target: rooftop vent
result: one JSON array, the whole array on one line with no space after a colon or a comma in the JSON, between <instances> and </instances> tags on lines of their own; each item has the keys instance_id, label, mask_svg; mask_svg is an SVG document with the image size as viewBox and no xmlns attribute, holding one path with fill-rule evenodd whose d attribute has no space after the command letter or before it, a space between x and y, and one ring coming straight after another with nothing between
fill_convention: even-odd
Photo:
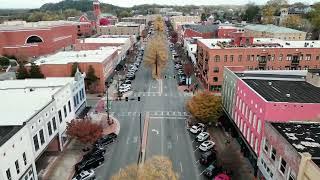
<instances>
[{"instance_id":1,"label":"rooftop vent","mask_svg":"<svg viewBox=\"0 0 320 180\"><path fill-rule=\"evenodd\" d=\"M268 86L269 84L271 87L272 83L273 82L268 82Z\"/></svg>"},{"instance_id":2,"label":"rooftop vent","mask_svg":"<svg viewBox=\"0 0 320 180\"><path fill-rule=\"evenodd\" d=\"M84 54L84 58L85 57L88 55Z\"/></svg>"},{"instance_id":3,"label":"rooftop vent","mask_svg":"<svg viewBox=\"0 0 320 180\"><path fill-rule=\"evenodd\" d=\"M288 92L286 95L287 98L290 98L290 94Z\"/></svg>"},{"instance_id":4,"label":"rooftop vent","mask_svg":"<svg viewBox=\"0 0 320 180\"><path fill-rule=\"evenodd\" d=\"M288 42L284 43L287 45L290 45L290 43Z\"/></svg>"}]
</instances>

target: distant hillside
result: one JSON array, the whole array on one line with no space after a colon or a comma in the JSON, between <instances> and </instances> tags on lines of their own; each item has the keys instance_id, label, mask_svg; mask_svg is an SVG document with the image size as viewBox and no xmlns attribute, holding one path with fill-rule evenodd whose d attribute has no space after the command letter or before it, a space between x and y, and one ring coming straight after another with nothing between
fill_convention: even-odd
<instances>
[{"instance_id":1,"label":"distant hillside","mask_svg":"<svg viewBox=\"0 0 320 180\"><path fill-rule=\"evenodd\" d=\"M47 3L43 5L40 7L40 11L62 11L68 9L75 9L84 12L93 10L92 0L66 0L56 3ZM101 3L101 11L104 13L110 13L116 15L120 13L122 11L127 10L131 11L129 9L109 4Z\"/></svg>"}]
</instances>

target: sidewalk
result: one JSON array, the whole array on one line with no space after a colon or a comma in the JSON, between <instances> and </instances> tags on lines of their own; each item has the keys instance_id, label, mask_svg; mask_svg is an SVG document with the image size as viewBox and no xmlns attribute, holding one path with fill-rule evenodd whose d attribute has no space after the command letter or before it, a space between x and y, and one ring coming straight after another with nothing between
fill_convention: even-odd
<instances>
[{"instance_id":1,"label":"sidewalk","mask_svg":"<svg viewBox=\"0 0 320 180\"><path fill-rule=\"evenodd\" d=\"M253 180L254 178L253 173L253 169L249 161L244 157L240 151L240 146L236 140L226 133L220 128L216 127L212 127L214 128L209 128L208 131L210 134L213 140L216 144L217 155L218 159L218 164L219 164L225 169L231 170L233 174L232 175L232 179L243 180ZM231 142L227 145L226 141L228 138Z\"/></svg>"},{"instance_id":2,"label":"sidewalk","mask_svg":"<svg viewBox=\"0 0 320 180\"><path fill-rule=\"evenodd\" d=\"M84 153L81 150L84 146L76 140L72 139L69 144L65 147L64 151L60 153L60 154L52 164L44 177L45 180L52 180L71 179L74 173L74 165L81 160L82 157ZM110 125L108 125L107 120L107 115L104 113L100 113L92 116L92 120L95 121L103 121L104 131L103 129L103 134L109 134L113 132L117 134L119 134L120 128L120 124L118 120L111 116L109 117L114 120L114 124Z\"/></svg>"}]
</instances>

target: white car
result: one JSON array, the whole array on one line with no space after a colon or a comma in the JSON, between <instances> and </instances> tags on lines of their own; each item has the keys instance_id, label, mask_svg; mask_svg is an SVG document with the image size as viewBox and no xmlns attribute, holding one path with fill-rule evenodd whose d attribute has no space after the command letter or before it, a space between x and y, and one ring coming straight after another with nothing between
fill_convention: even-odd
<instances>
[{"instance_id":1,"label":"white car","mask_svg":"<svg viewBox=\"0 0 320 180\"><path fill-rule=\"evenodd\" d=\"M97 177L95 177L95 172L92 170L85 170L87 171L83 171L79 174L75 176L72 180L93 180Z\"/></svg>"},{"instance_id":2,"label":"white car","mask_svg":"<svg viewBox=\"0 0 320 180\"><path fill-rule=\"evenodd\" d=\"M122 93L128 92L131 88L132 87L121 87L123 88L119 88L119 92Z\"/></svg>"},{"instance_id":3,"label":"white car","mask_svg":"<svg viewBox=\"0 0 320 180\"><path fill-rule=\"evenodd\" d=\"M130 87L131 89L131 84L122 84L118 87L121 88L126 88Z\"/></svg>"},{"instance_id":4,"label":"white car","mask_svg":"<svg viewBox=\"0 0 320 180\"><path fill-rule=\"evenodd\" d=\"M202 132L196 137L198 142L202 142L208 139L210 135L209 134L208 132Z\"/></svg>"},{"instance_id":5,"label":"white car","mask_svg":"<svg viewBox=\"0 0 320 180\"><path fill-rule=\"evenodd\" d=\"M204 130L204 124L200 123L196 124L198 125L194 125L190 128L190 132L194 134L196 134Z\"/></svg>"},{"instance_id":6,"label":"white car","mask_svg":"<svg viewBox=\"0 0 320 180\"><path fill-rule=\"evenodd\" d=\"M207 151L213 148L215 144L213 141L209 140L208 141L204 141L199 147L200 150L203 151Z\"/></svg>"}]
</instances>

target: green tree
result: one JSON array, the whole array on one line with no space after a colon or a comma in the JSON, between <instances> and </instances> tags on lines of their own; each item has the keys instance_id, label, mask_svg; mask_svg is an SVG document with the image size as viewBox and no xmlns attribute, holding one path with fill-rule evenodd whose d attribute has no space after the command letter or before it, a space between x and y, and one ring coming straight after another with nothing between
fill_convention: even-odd
<instances>
[{"instance_id":1,"label":"green tree","mask_svg":"<svg viewBox=\"0 0 320 180\"><path fill-rule=\"evenodd\" d=\"M213 123L217 122L218 118L220 117L222 113L222 109L221 98L217 96L213 95L206 91L198 93L194 96L187 102L186 107L193 117L195 121L197 121L205 123L209 123L209 122Z\"/></svg>"},{"instance_id":2,"label":"green tree","mask_svg":"<svg viewBox=\"0 0 320 180\"><path fill-rule=\"evenodd\" d=\"M95 74L95 70L92 65L89 65L88 71L85 79L87 83L88 87L89 87L96 82L97 82L98 78L99 79Z\"/></svg>"},{"instance_id":3,"label":"green tree","mask_svg":"<svg viewBox=\"0 0 320 180\"><path fill-rule=\"evenodd\" d=\"M288 16L283 22L282 25L289 28L297 29L301 29L303 20L302 19L300 16L296 15L292 15Z\"/></svg>"},{"instance_id":4,"label":"green tree","mask_svg":"<svg viewBox=\"0 0 320 180\"><path fill-rule=\"evenodd\" d=\"M10 60L6 57L2 56L1 58L0 56L0 66L9 66L10 62Z\"/></svg>"},{"instance_id":5,"label":"green tree","mask_svg":"<svg viewBox=\"0 0 320 180\"><path fill-rule=\"evenodd\" d=\"M257 20L258 15L260 11L260 10L259 6L256 5L252 3L251 3L247 5L245 12L243 16L243 20L245 20L249 22L253 22L253 21Z\"/></svg>"},{"instance_id":6,"label":"green tree","mask_svg":"<svg viewBox=\"0 0 320 180\"><path fill-rule=\"evenodd\" d=\"M77 70L78 68L81 73L81 71L79 67L79 63L75 62L72 64L71 71L71 77L74 77Z\"/></svg>"},{"instance_id":7,"label":"green tree","mask_svg":"<svg viewBox=\"0 0 320 180\"><path fill-rule=\"evenodd\" d=\"M31 66L29 71L30 77L31 78L44 78L44 76L41 71L39 66L34 63L31 63Z\"/></svg>"},{"instance_id":8,"label":"green tree","mask_svg":"<svg viewBox=\"0 0 320 180\"><path fill-rule=\"evenodd\" d=\"M313 5L313 10L309 13L307 17L311 23L313 27L314 31L316 34L317 38L320 38L320 3L317 3Z\"/></svg>"},{"instance_id":9,"label":"green tree","mask_svg":"<svg viewBox=\"0 0 320 180\"><path fill-rule=\"evenodd\" d=\"M17 79L25 79L29 77L29 75L28 71L25 66L21 63L20 62L19 67L17 71Z\"/></svg>"},{"instance_id":10,"label":"green tree","mask_svg":"<svg viewBox=\"0 0 320 180\"><path fill-rule=\"evenodd\" d=\"M68 17L72 17L79 16L82 14L81 11L74 9L67 9L63 11L63 15L66 20Z\"/></svg>"},{"instance_id":11,"label":"green tree","mask_svg":"<svg viewBox=\"0 0 320 180\"><path fill-rule=\"evenodd\" d=\"M206 21L207 19L207 14L203 13L201 15L201 21Z\"/></svg>"},{"instance_id":12,"label":"green tree","mask_svg":"<svg viewBox=\"0 0 320 180\"><path fill-rule=\"evenodd\" d=\"M274 21L274 16L275 16L279 15L280 11L280 10L282 7L286 7L288 5L288 1L286 0L269 0L266 4L262 9L263 23L266 24L272 24Z\"/></svg>"},{"instance_id":13,"label":"green tree","mask_svg":"<svg viewBox=\"0 0 320 180\"><path fill-rule=\"evenodd\" d=\"M132 16L132 14L126 10L123 10L119 13L118 18L121 18L128 17Z\"/></svg>"}]
</instances>

